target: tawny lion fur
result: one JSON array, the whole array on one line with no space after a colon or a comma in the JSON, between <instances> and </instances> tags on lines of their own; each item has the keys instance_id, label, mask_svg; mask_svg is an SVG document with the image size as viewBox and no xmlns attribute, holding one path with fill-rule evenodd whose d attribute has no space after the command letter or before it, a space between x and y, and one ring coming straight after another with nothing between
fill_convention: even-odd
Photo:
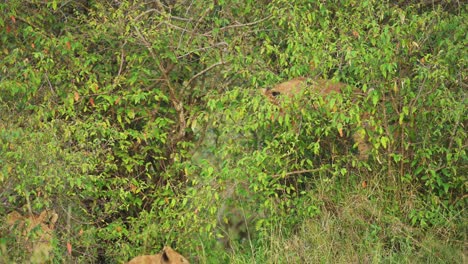
<instances>
[{"instance_id":1,"label":"tawny lion fur","mask_svg":"<svg viewBox=\"0 0 468 264\"><path fill-rule=\"evenodd\" d=\"M12 231L17 230L19 235L17 239L23 244L27 252L31 253L30 263L43 263L50 259L50 253L52 250L52 239L54 232L55 224L59 216L53 211L48 211L44 210L40 215L23 216L19 213L15 211L7 215L6 222Z\"/></svg>"},{"instance_id":2,"label":"tawny lion fur","mask_svg":"<svg viewBox=\"0 0 468 264\"><path fill-rule=\"evenodd\" d=\"M307 85L307 78L303 77L298 77L291 80L278 84L274 87L270 89L262 89L262 92L271 100L276 101L276 97L279 95L286 95L291 97L300 93L304 88L309 87L314 91L322 95L326 95L332 93L332 92L341 93L341 89L345 87L346 85L340 82L334 82L330 80L320 79L314 81Z\"/></svg>"},{"instance_id":3,"label":"tawny lion fur","mask_svg":"<svg viewBox=\"0 0 468 264\"><path fill-rule=\"evenodd\" d=\"M127 264L187 264L190 262L180 254L167 245L166 247L164 247L161 253L154 255L144 255L136 257L129 261Z\"/></svg>"},{"instance_id":4,"label":"tawny lion fur","mask_svg":"<svg viewBox=\"0 0 468 264\"><path fill-rule=\"evenodd\" d=\"M279 96L284 95L291 97L291 98L301 93L306 88L323 96L325 96L334 92L337 93L341 93L342 89L346 87L346 84L339 82L335 82L331 80L322 79L312 80L311 79L309 83L307 78L303 77L298 77L291 80L278 84L270 89L262 89L262 93L273 103L277 105L279 104ZM371 148L364 135L357 132L352 135L353 139L357 145L360 159L365 160L368 158L369 154Z\"/></svg>"}]
</instances>

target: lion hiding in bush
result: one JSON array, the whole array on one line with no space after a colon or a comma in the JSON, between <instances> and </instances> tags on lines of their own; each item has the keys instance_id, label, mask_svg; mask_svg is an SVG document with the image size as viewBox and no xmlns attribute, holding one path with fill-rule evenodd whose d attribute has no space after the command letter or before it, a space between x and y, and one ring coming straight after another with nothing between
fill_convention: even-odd
<instances>
[{"instance_id":1,"label":"lion hiding in bush","mask_svg":"<svg viewBox=\"0 0 468 264\"><path fill-rule=\"evenodd\" d=\"M267 97L269 101L276 105L280 105L281 97L286 96L293 98L307 89L311 92L319 95L325 97L333 93L337 93L341 94L346 86L346 84L340 82L336 82L331 80L321 79L312 80L304 77L298 77L291 80L278 84L272 88L268 89L261 89L263 95ZM366 138L366 136L359 132L355 132L351 135L353 140L357 146L359 153L359 158L362 160L367 160L370 153L371 147ZM363 93L355 89L353 91L353 96L357 97ZM365 120L367 115L363 114L360 119Z\"/></svg>"}]
</instances>

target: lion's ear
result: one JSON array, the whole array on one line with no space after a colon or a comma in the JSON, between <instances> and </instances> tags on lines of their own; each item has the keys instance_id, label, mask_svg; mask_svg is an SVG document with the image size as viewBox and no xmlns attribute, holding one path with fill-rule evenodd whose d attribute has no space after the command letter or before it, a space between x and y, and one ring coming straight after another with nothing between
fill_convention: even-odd
<instances>
[{"instance_id":1,"label":"lion's ear","mask_svg":"<svg viewBox=\"0 0 468 264\"><path fill-rule=\"evenodd\" d=\"M19 221L23 219L23 216L19 213L16 211L14 211L7 215L6 222L7 224L12 225Z\"/></svg>"},{"instance_id":2,"label":"lion's ear","mask_svg":"<svg viewBox=\"0 0 468 264\"><path fill-rule=\"evenodd\" d=\"M162 253L162 257L163 263L169 262L169 257L166 251L163 251Z\"/></svg>"},{"instance_id":3,"label":"lion's ear","mask_svg":"<svg viewBox=\"0 0 468 264\"><path fill-rule=\"evenodd\" d=\"M43 210L40 214L37 219L38 222L41 223L46 221L46 216L47 218L48 214L47 210Z\"/></svg>"},{"instance_id":4,"label":"lion's ear","mask_svg":"<svg viewBox=\"0 0 468 264\"><path fill-rule=\"evenodd\" d=\"M263 95L266 95L268 90L264 88L261 88L260 90Z\"/></svg>"},{"instance_id":5,"label":"lion's ear","mask_svg":"<svg viewBox=\"0 0 468 264\"><path fill-rule=\"evenodd\" d=\"M47 219L49 228L54 230L55 224L56 223L58 219L58 215L55 211L51 211L51 213L50 211Z\"/></svg>"},{"instance_id":6,"label":"lion's ear","mask_svg":"<svg viewBox=\"0 0 468 264\"><path fill-rule=\"evenodd\" d=\"M165 246L162 251L161 256L162 263L170 263L170 256L169 256L171 252L172 251L173 251L171 247L167 246Z\"/></svg>"}]
</instances>

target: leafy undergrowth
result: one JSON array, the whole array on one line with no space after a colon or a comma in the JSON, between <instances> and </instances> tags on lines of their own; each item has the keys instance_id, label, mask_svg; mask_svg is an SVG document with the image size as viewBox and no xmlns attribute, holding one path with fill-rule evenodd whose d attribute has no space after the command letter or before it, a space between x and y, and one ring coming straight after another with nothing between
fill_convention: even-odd
<instances>
[{"instance_id":1,"label":"leafy undergrowth","mask_svg":"<svg viewBox=\"0 0 468 264\"><path fill-rule=\"evenodd\" d=\"M0 263L123 263L137 255L158 253L167 244L195 263L465 263L467 247L467 103L467 6L458 1L385 1L369 0L317 1L261 0L205 1L201 0L143 1L31 1L9 0L0 2ZM283 90L266 89L289 80L301 80L300 85ZM325 95L327 83L342 88Z\"/></svg>"},{"instance_id":2,"label":"leafy undergrowth","mask_svg":"<svg viewBox=\"0 0 468 264\"><path fill-rule=\"evenodd\" d=\"M465 263L467 258L466 251L466 219L459 217L455 219L447 219L446 225L428 228L415 227L407 224L407 212L389 212L388 208L394 207L391 197L387 197L377 190L358 190L342 192L343 197L336 202L336 197L329 193L321 197L324 202L321 208L321 213L315 217L305 219L292 230L285 225L285 221L277 223L269 230L265 230L260 240L249 243L245 241L241 244L236 245L235 249L226 256L224 251L212 252L201 259L201 263L215 263L218 256L222 256L230 263L455 263ZM407 208L411 210L423 210L420 208ZM405 197L410 200L416 197Z\"/></svg>"}]
</instances>

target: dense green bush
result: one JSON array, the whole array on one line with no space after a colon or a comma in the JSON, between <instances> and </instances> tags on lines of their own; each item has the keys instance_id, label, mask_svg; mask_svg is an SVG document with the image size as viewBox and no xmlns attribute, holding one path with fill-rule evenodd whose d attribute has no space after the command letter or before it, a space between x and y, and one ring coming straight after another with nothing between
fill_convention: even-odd
<instances>
[{"instance_id":1,"label":"dense green bush","mask_svg":"<svg viewBox=\"0 0 468 264\"><path fill-rule=\"evenodd\" d=\"M312 261L339 262L413 260L432 259L432 255L418 249L442 237L452 244L466 240L463 224L466 217L466 63L466 7L455 1L399 1L395 4L378 1L212 1L31 1L0 3L0 169L1 217L15 210L24 214L49 209L58 213L54 255L55 262L123 262L136 255L158 251L165 244L172 245L194 262L265 262ZM259 90L298 76L332 79L349 85L342 94L322 98L310 92L293 99L285 98L280 105L271 104ZM23 262L11 234L11 227L2 225L0 251L5 258ZM368 160L359 159L354 133L362 134L373 148ZM324 246L343 248L344 256L328 251L330 257L305 254L307 247ZM320 219L330 225L320 242L316 236L306 237L307 230L316 231ZM341 236L336 227L349 233L344 239L359 244L351 248L333 242ZM294 249L286 255L277 254L282 249ZM348 203L357 203L355 208L348 208Z\"/></svg>"}]
</instances>

